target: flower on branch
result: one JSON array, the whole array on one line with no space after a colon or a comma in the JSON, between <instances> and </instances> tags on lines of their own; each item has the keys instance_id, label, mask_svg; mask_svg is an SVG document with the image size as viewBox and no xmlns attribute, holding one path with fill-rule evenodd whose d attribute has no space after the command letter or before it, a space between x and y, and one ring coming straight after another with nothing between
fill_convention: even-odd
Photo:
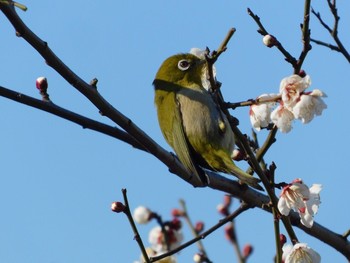
<instances>
[{"instance_id":1,"label":"flower on branch","mask_svg":"<svg viewBox=\"0 0 350 263\"><path fill-rule=\"evenodd\" d=\"M296 243L294 246L287 244L283 246L283 253L282 258L284 263L317 263L321 262L321 258L319 254L315 251L309 247L308 247L306 243Z\"/></svg>"},{"instance_id":2,"label":"flower on branch","mask_svg":"<svg viewBox=\"0 0 350 263\"><path fill-rule=\"evenodd\" d=\"M294 119L294 117L293 113L286 108L284 106L280 105L271 113L271 119L274 124L278 127L280 131L284 133L288 133L292 128L292 122Z\"/></svg>"},{"instance_id":3,"label":"flower on branch","mask_svg":"<svg viewBox=\"0 0 350 263\"><path fill-rule=\"evenodd\" d=\"M151 210L143 206L138 206L140 207L135 208L133 215L134 220L138 223L141 224L147 224L152 218L152 214L153 214Z\"/></svg>"},{"instance_id":4,"label":"flower on branch","mask_svg":"<svg viewBox=\"0 0 350 263\"><path fill-rule=\"evenodd\" d=\"M299 213L301 222L305 227L311 228L314 222L313 217L317 213L320 202L320 198L319 194L322 188L320 184L314 184L309 189L308 186L303 183L301 179L297 179L283 188L278 203L278 208L281 214L286 216L290 214L290 210L293 210Z\"/></svg>"},{"instance_id":5,"label":"flower on branch","mask_svg":"<svg viewBox=\"0 0 350 263\"><path fill-rule=\"evenodd\" d=\"M266 102L268 103L255 104L251 105L249 114L251 123L254 128L260 132L261 128L266 128L271 122L271 114L272 110L276 103L274 102ZM263 94L256 99L259 100L268 100L268 99L272 100L277 95L273 94Z\"/></svg>"},{"instance_id":6,"label":"flower on branch","mask_svg":"<svg viewBox=\"0 0 350 263\"><path fill-rule=\"evenodd\" d=\"M149 234L149 241L154 251L155 251L159 254L161 254L167 251L167 246L165 237L160 226L157 226L152 229L151 230ZM183 240L183 235L181 229L175 230L177 229L170 228L166 226L167 241L169 242L170 250L174 249L180 245Z\"/></svg>"},{"instance_id":7,"label":"flower on branch","mask_svg":"<svg viewBox=\"0 0 350 263\"><path fill-rule=\"evenodd\" d=\"M304 124L308 123L313 119L315 115L318 116L322 114L323 109L327 109L327 106L322 99L322 97L326 97L325 93L317 89L316 89L311 92L302 94L298 103L294 106L293 111L295 118L300 119Z\"/></svg>"},{"instance_id":8,"label":"flower on branch","mask_svg":"<svg viewBox=\"0 0 350 263\"><path fill-rule=\"evenodd\" d=\"M321 115L323 110L328 107L322 99L323 97L327 97L325 93L317 89L310 92L305 91L311 84L311 79L309 75L303 74L303 77L295 74L283 79L280 84L279 95L274 95L272 94L268 95L264 94L257 98L258 102L250 107L250 119L253 127L257 130L267 127L270 122L274 123L279 130L284 133L288 133L292 128L292 121L296 119L301 120L304 124L308 123L316 116ZM272 103L274 100L280 104L272 111L274 104ZM266 97L270 95L270 99Z\"/></svg>"}]
</instances>

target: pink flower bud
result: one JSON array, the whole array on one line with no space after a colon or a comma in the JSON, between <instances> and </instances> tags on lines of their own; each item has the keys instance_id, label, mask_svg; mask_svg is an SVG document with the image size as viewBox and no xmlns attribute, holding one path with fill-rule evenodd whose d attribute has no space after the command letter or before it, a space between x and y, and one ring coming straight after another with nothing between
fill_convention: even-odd
<instances>
[{"instance_id":1,"label":"pink flower bud","mask_svg":"<svg viewBox=\"0 0 350 263\"><path fill-rule=\"evenodd\" d=\"M232 197L229 195L224 195L224 205L225 207L229 207L230 206L232 201Z\"/></svg>"},{"instance_id":2,"label":"pink flower bud","mask_svg":"<svg viewBox=\"0 0 350 263\"><path fill-rule=\"evenodd\" d=\"M204 227L204 222L200 221L198 221L197 223L196 221L195 228L196 233L199 233L203 231Z\"/></svg>"},{"instance_id":3,"label":"pink flower bud","mask_svg":"<svg viewBox=\"0 0 350 263\"><path fill-rule=\"evenodd\" d=\"M286 241L286 236L282 234L280 234L280 243L281 247L285 244L287 240Z\"/></svg>"},{"instance_id":4,"label":"pink flower bud","mask_svg":"<svg viewBox=\"0 0 350 263\"><path fill-rule=\"evenodd\" d=\"M243 248L243 257L246 258L247 258L252 254L253 250L253 246L250 244L246 244Z\"/></svg>"},{"instance_id":5,"label":"pink flower bud","mask_svg":"<svg viewBox=\"0 0 350 263\"><path fill-rule=\"evenodd\" d=\"M228 216L229 214L229 213L227 208L228 207L223 204L219 204L217 207L217 211L221 214L225 216Z\"/></svg>"},{"instance_id":6,"label":"pink flower bud","mask_svg":"<svg viewBox=\"0 0 350 263\"><path fill-rule=\"evenodd\" d=\"M41 90L39 91L45 93L47 92L48 84L47 79L44 77L41 77L37 78L36 82L36 86L38 90Z\"/></svg>"},{"instance_id":7,"label":"pink flower bud","mask_svg":"<svg viewBox=\"0 0 350 263\"><path fill-rule=\"evenodd\" d=\"M184 211L183 211L179 209L173 209L171 212L172 216L175 217L181 217L185 215Z\"/></svg>"},{"instance_id":8,"label":"pink flower bud","mask_svg":"<svg viewBox=\"0 0 350 263\"><path fill-rule=\"evenodd\" d=\"M303 78L307 75L305 71L304 70L300 70L300 73L299 71L298 75Z\"/></svg>"},{"instance_id":9,"label":"pink flower bud","mask_svg":"<svg viewBox=\"0 0 350 263\"><path fill-rule=\"evenodd\" d=\"M232 242L235 242L236 238L234 231L233 225L231 224L228 225L224 228L225 234L226 239Z\"/></svg>"},{"instance_id":10,"label":"pink flower bud","mask_svg":"<svg viewBox=\"0 0 350 263\"><path fill-rule=\"evenodd\" d=\"M170 223L170 227L173 229L177 230L181 229L182 225L182 223L179 219L175 217Z\"/></svg>"},{"instance_id":11,"label":"pink flower bud","mask_svg":"<svg viewBox=\"0 0 350 263\"><path fill-rule=\"evenodd\" d=\"M111 209L112 211L117 213L124 212L126 208L124 204L120 202L113 202L111 205Z\"/></svg>"}]
</instances>

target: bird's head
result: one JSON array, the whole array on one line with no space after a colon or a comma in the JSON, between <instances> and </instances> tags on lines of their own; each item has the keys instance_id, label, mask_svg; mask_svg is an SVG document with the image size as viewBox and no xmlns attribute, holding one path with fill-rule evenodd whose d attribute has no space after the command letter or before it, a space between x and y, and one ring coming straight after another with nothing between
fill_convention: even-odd
<instances>
[{"instance_id":1,"label":"bird's head","mask_svg":"<svg viewBox=\"0 0 350 263\"><path fill-rule=\"evenodd\" d=\"M205 73L206 67L206 60L198 57L192 54L178 54L168 58L163 62L158 71L155 79L154 84L157 85L157 82L163 82L175 84L175 85L185 87L190 87L197 86L203 87L202 83L202 79Z\"/></svg>"}]
</instances>

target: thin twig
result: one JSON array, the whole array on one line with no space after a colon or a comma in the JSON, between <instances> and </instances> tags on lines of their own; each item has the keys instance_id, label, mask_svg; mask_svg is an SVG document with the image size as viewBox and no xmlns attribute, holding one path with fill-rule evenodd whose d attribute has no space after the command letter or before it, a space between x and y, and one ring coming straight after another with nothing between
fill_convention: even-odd
<instances>
[{"instance_id":1,"label":"thin twig","mask_svg":"<svg viewBox=\"0 0 350 263\"><path fill-rule=\"evenodd\" d=\"M296 58L291 55L283 46L279 40L274 36L276 43L274 44L281 53L285 56L285 60L290 63L293 67L293 68L297 68L297 62ZM254 14L250 8L247 9L249 15L250 15L257 24L259 28L258 33L259 33L264 36L266 35L270 35L261 22L259 16Z\"/></svg>"},{"instance_id":2,"label":"thin twig","mask_svg":"<svg viewBox=\"0 0 350 263\"><path fill-rule=\"evenodd\" d=\"M309 27L310 15L310 10L311 0L305 0L304 7L304 20L302 26L301 24L302 34L303 48L300 55L295 68L294 69L294 74L298 74L302 68L302 65L308 53L311 49L312 48L310 44L310 31Z\"/></svg>"},{"instance_id":3,"label":"thin twig","mask_svg":"<svg viewBox=\"0 0 350 263\"><path fill-rule=\"evenodd\" d=\"M182 199L179 200L179 201L181 208L184 213L183 219L184 218L191 231L193 236L197 238L198 234L195 229L194 225L193 225L188 213L187 207L185 201ZM201 240L198 240L196 243L200 252L204 257L204 258L209 259L207 253ZM210 260L206 260L209 261L210 263Z\"/></svg>"},{"instance_id":4,"label":"thin twig","mask_svg":"<svg viewBox=\"0 0 350 263\"><path fill-rule=\"evenodd\" d=\"M144 245L138 231L135 223L132 216L129 205L127 195L127 191L126 189L122 189L122 193L123 195L125 208L126 208L124 212L126 215L128 219L134 233L134 238L137 242L139 246L143 256L144 260L148 263L150 263L151 262L149 258Z\"/></svg>"},{"instance_id":5,"label":"thin twig","mask_svg":"<svg viewBox=\"0 0 350 263\"><path fill-rule=\"evenodd\" d=\"M310 41L322 46L324 46L334 51L341 52L339 53L343 52L339 49L340 48L336 46L329 43L324 42L322 41L311 38L310 37Z\"/></svg>"},{"instance_id":6,"label":"thin twig","mask_svg":"<svg viewBox=\"0 0 350 263\"><path fill-rule=\"evenodd\" d=\"M315 11L314 9L311 9L312 14L317 18L319 22L329 33L331 35L337 46L319 40L311 39L311 41L319 45L330 48L332 50L337 51L343 54L343 56L348 60L346 61L350 62L350 55L346 48L344 46L338 35L338 28L340 17L339 17L336 5L336 1L334 0L333 1L327 0L328 5L332 14L334 18L334 23L332 28L323 20L320 13Z\"/></svg>"},{"instance_id":7,"label":"thin twig","mask_svg":"<svg viewBox=\"0 0 350 263\"><path fill-rule=\"evenodd\" d=\"M276 247L276 263L281 263L282 261L282 248L280 240L280 226L279 213L276 207L272 207L273 220L274 224L275 241ZM275 183L275 175L276 165L273 163L272 163L269 168L269 176L270 182L273 186ZM275 188L273 188L274 193L275 195Z\"/></svg>"},{"instance_id":8,"label":"thin twig","mask_svg":"<svg viewBox=\"0 0 350 263\"><path fill-rule=\"evenodd\" d=\"M342 236L346 239L350 236L350 229L346 231Z\"/></svg>"}]
</instances>

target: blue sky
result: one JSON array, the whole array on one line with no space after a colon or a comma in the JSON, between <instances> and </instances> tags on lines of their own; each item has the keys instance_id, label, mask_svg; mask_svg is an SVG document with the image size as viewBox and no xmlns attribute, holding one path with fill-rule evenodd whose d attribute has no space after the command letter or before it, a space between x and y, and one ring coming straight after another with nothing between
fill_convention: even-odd
<instances>
[{"instance_id":1,"label":"blue sky","mask_svg":"<svg viewBox=\"0 0 350 263\"><path fill-rule=\"evenodd\" d=\"M168 168L151 155L134 149L115 139L90 131L46 113L0 98L1 104L0 116L1 126L0 153L1 166L0 203L3 211L0 220L0 261L9 263L28 262L132 262L138 259L140 253L125 215L110 212L110 202L122 199L121 188L127 188L130 206L146 205L169 220L171 209L177 207L179 198L185 198L192 220L203 220L208 228L220 219L215 207L221 202L223 194L209 189L195 189L168 172ZM100 93L115 107L131 119L162 146L170 150L159 131L154 104L152 81L161 62L172 54L189 51L193 47L216 49L231 26L238 30L229 44L229 49L217 63L217 77L223 84L222 91L227 101L240 101L256 97L263 93L277 93L281 79L291 74L293 70L276 49L268 49L263 44L255 23L247 14L247 6L260 16L266 28L280 40L291 54L298 56L302 46L299 25L302 21L303 3L294 1L261 0L207 2L197 1L157 1L134 3L127 1L76 1L66 4L61 1L40 1L22 2L28 6L28 12L17 11L30 28L49 45L66 64L87 82L96 77ZM288 134L277 133L277 141L266 156L266 162L276 162L278 179L288 182L301 176L307 184L319 183L323 185L321 196L322 201L316 221L338 233L344 233L349 227L348 199L347 194L350 181L347 170L350 126L347 118L350 78L346 71L349 65L342 56L314 44L303 66L312 79L311 89L318 88L326 92L328 109L309 124L294 123L294 129ZM40 99L35 83L36 77L47 76L49 84L49 93L53 102L68 109L108 124L113 124L47 65L42 58L22 39L15 36L13 28L1 13L0 18L0 32L2 47L0 58L1 85ZM236 219L240 244L251 243L255 248L249 262L271 262L274 255L273 224L271 215L254 208ZM220 229L203 241L211 259L215 262L234 262L235 255ZM347 262L335 250L297 230L298 237L320 253L323 262ZM341 18L339 32L349 51L350 43L345 41L350 22L346 12L350 8L350 4L343 1L338 6ZM250 134L248 107L231 112L240 120L240 130ZM329 41L329 37L312 16L311 27L313 37ZM326 3L316 1L313 5L328 21L332 21ZM191 262L196 246L179 253L179 262ZM155 223L138 228L147 244L148 232ZM192 238L185 225L184 232L186 240ZM262 143L267 133L263 131L258 134Z\"/></svg>"}]
</instances>

